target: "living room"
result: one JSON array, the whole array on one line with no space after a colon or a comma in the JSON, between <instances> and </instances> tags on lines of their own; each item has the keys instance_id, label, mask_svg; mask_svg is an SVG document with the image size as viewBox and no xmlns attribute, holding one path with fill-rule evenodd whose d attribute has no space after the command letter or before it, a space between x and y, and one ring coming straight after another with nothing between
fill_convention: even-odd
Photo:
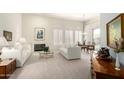
<instances>
[{"instance_id":1,"label":"living room","mask_svg":"<svg viewBox=\"0 0 124 93\"><path fill-rule=\"evenodd\" d=\"M8 42L9 43L5 46L7 47L2 48L2 52L1 56L3 59L10 58L16 58L16 67L18 67L14 73L15 74L12 74L10 78L61 78L88 78L90 77L89 72L85 74L88 74L86 75L81 75L79 74L83 72L78 73L80 77L76 76L76 72L74 73L71 72L66 75L66 74L62 76L56 73L64 73L64 71L56 72L47 72L51 73L55 73L55 75L51 75L40 77L34 76L36 75L32 74L37 72L32 72L29 76L25 75L28 73L24 73L21 75L22 73L17 73L26 67L25 66L25 65L30 63L31 59L37 62L38 60L38 63L42 59L46 61L55 61L58 59L63 59L60 61L66 61L70 60L69 64L70 63L74 61L82 61L80 60L81 56L81 53L80 48L74 49L75 48L70 49L70 54L64 52L63 46L64 47L70 47L75 46L78 44L78 40L82 45L83 41L82 38L87 39L87 44L90 40L92 43L92 39L91 37L93 33L92 33L86 32L88 31L91 31L96 28L99 28L99 14L91 14L67 13L64 14L60 13L26 13L22 14L16 13L9 13L7 14L0 14L1 24L1 36L8 37L4 34L7 33L11 32L11 40L7 40ZM36 48L43 47L39 45L43 45L48 47L50 52L49 51L49 56L43 55L45 54L41 52ZM38 39L37 35L37 31L41 31L39 30L43 31L43 37ZM37 68L38 66L33 65L35 66L31 68ZM75 76L74 77L70 75L70 74L74 74ZM51 57L46 59L46 56ZM48 68L51 70L52 66ZM89 57L88 53L85 54ZM87 31L83 32L83 29ZM64 56L60 56L61 53ZM43 66L45 65L41 64L39 64ZM38 72L40 73L38 74L44 74L42 73ZM85 29L84 29L84 24L85 25ZM40 56L42 58L40 59L39 58ZM77 60L72 60L72 59L76 59ZM89 71L89 67L88 68L88 72ZM85 67L90 66L88 65ZM62 66L64 66L63 63ZM21 41L21 46L20 44ZM73 67L74 63L72 66ZM65 69L64 67L63 70Z\"/></svg>"},{"instance_id":2,"label":"living room","mask_svg":"<svg viewBox=\"0 0 124 93\"><path fill-rule=\"evenodd\" d=\"M123 57L123 50L117 56L115 50L110 43L110 39L114 37L108 38L111 36L108 28L111 23L115 22L116 18L121 17L123 18L123 14L117 13L103 13L99 14L95 13L0 13L0 26L1 56L1 67L3 66L8 67L6 74L1 74L1 78L20 79L25 79L23 78L32 79L80 79L103 78L123 78L123 67L121 70L120 64L124 66ZM99 57L99 59L107 61L117 59L120 61L113 64L115 69L111 70L110 69L110 73L104 72L100 72L102 68L97 69L96 63L100 65L98 61L94 62L94 54L97 53ZM1 68L3 72L0 72L4 73L3 68ZM117 75L113 73L120 73ZM120 24L117 29L118 31ZM117 32L115 35L116 36Z\"/></svg>"},{"instance_id":3,"label":"living room","mask_svg":"<svg viewBox=\"0 0 124 93\"><path fill-rule=\"evenodd\" d=\"M57 92L64 93L100 93L98 92L105 93L107 92L112 93L123 92L124 66L124 45L123 41L124 37L124 13L123 0L120 1L116 0L53 0L1 0L0 5L0 90L1 93L17 93L17 92L21 93L25 92L36 93L59 93Z\"/></svg>"}]
</instances>

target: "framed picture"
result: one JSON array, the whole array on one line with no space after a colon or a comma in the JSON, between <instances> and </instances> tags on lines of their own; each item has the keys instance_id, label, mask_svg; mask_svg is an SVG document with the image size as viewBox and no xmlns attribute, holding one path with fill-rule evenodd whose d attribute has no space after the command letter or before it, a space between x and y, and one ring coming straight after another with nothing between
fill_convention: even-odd
<instances>
[{"instance_id":1,"label":"framed picture","mask_svg":"<svg viewBox=\"0 0 124 93\"><path fill-rule=\"evenodd\" d=\"M12 32L8 31L3 31L3 35L6 39L8 41L12 41Z\"/></svg>"},{"instance_id":2,"label":"framed picture","mask_svg":"<svg viewBox=\"0 0 124 93\"><path fill-rule=\"evenodd\" d=\"M35 40L45 40L45 28L37 28L39 27L35 28L34 33L35 37L34 35Z\"/></svg>"},{"instance_id":3,"label":"framed picture","mask_svg":"<svg viewBox=\"0 0 124 93\"><path fill-rule=\"evenodd\" d=\"M123 38L124 39L123 25L124 25L123 23L124 21L122 17L124 16L124 14L120 14L120 15L116 17L108 23L107 24L107 45L112 48L116 48L115 45L115 39Z\"/></svg>"}]
</instances>

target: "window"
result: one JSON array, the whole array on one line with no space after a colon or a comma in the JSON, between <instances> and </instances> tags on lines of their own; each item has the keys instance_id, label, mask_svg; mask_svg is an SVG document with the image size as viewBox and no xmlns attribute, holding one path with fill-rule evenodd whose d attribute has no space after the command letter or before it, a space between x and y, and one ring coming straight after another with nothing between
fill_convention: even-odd
<instances>
[{"instance_id":1,"label":"window","mask_svg":"<svg viewBox=\"0 0 124 93\"><path fill-rule=\"evenodd\" d=\"M79 42L83 43L82 42L82 32L80 30L78 33L78 38Z\"/></svg>"},{"instance_id":2,"label":"window","mask_svg":"<svg viewBox=\"0 0 124 93\"><path fill-rule=\"evenodd\" d=\"M75 43L79 42L78 41L78 31L75 31Z\"/></svg>"},{"instance_id":3,"label":"window","mask_svg":"<svg viewBox=\"0 0 124 93\"><path fill-rule=\"evenodd\" d=\"M75 42L72 41L74 41L73 36L73 31L70 31L70 43L71 45Z\"/></svg>"},{"instance_id":4,"label":"window","mask_svg":"<svg viewBox=\"0 0 124 93\"><path fill-rule=\"evenodd\" d=\"M100 47L100 29L98 28L96 29L94 29L93 32L93 40L95 43L95 47L97 51Z\"/></svg>"},{"instance_id":5,"label":"window","mask_svg":"<svg viewBox=\"0 0 124 93\"><path fill-rule=\"evenodd\" d=\"M55 29L54 32L54 45L62 45L63 43L63 32L64 31Z\"/></svg>"},{"instance_id":6,"label":"window","mask_svg":"<svg viewBox=\"0 0 124 93\"><path fill-rule=\"evenodd\" d=\"M69 39L69 31L67 29L65 32L65 44L68 44L70 40Z\"/></svg>"},{"instance_id":7,"label":"window","mask_svg":"<svg viewBox=\"0 0 124 93\"><path fill-rule=\"evenodd\" d=\"M69 30L65 30L65 31L60 29L56 29L52 32L54 32L54 37L53 35L54 39L54 45L56 46L60 46L65 44L66 45L73 45L73 44L78 42L78 41L82 43L82 32L77 30L78 31Z\"/></svg>"},{"instance_id":8,"label":"window","mask_svg":"<svg viewBox=\"0 0 124 93\"><path fill-rule=\"evenodd\" d=\"M65 43L68 44L72 45L73 43L73 31L72 30L68 31L70 30L66 30L65 33Z\"/></svg>"},{"instance_id":9,"label":"window","mask_svg":"<svg viewBox=\"0 0 124 93\"><path fill-rule=\"evenodd\" d=\"M59 35L57 36L59 36L58 40L60 41L58 41L60 46L61 45L63 44L63 34L62 30L59 30Z\"/></svg>"},{"instance_id":10,"label":"window","mask_svg":"<svg viewBox=\"0 0 124 93\"><path fill-rule=\"evenodd\" d=\"M82 34L82 32L80 31L75 31L75 42L76 44L79 40L80 43L82 43L82 37L83 39Z\"/></svg>"}]
</instances>

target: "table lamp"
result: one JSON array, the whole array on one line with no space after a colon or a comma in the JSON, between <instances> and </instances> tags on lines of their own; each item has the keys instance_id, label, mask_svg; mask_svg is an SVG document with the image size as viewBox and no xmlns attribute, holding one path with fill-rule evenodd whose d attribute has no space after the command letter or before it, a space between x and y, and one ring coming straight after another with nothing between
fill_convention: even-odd
<instances>
[{"instance_id":1,"label":"table lamp","mask_svg":"<svg viewBox=\"0 0 124 93\"><path fill-rule=\"evenodd\" d=\"M3 47L8 46L9 45L7 41L4 36L0 36L0 56L2 53L2 51L1 51ZM0 59L0 63L2 61L1 57Z\"/></svg>"}]
</instances>

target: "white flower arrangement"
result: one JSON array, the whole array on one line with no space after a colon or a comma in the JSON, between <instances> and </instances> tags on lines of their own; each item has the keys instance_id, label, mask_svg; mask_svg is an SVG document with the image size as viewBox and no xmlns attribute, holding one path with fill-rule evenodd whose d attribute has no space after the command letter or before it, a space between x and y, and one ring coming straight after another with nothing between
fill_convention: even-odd
<instances>
[{"instance_id":1,"label":"white flower arrangement","mask_svg":"<svg viewBox=\"0 0 124 93\"><path fill-rule=\"evenodd\" d=\"M115 47L114 51L117 53L122 52L124 52L124 42L123 38L118 38L120 39L115 38L114 44L115 42Z\"/></svg>"}]
</instances>

